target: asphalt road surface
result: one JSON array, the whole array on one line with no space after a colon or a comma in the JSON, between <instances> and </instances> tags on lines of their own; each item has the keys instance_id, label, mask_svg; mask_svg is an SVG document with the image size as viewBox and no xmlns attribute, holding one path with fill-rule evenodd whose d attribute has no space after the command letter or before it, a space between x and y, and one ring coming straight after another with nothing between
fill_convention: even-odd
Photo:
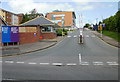
<instances>
[{"instance_id":1,"label":"asphalt road surface","mask_svg":"<svg viewBox=\"0 0 120 82\"><path fill-rule=\"evenodd\" d=\"M73 32L69 32L68 36L62 41L60 42L56 45L55 46L45 50L39 51L32 53L21 55L20 56L6 57L2 58L2 62L1 60L0 63L2 63L2 79L4 80L8 79L13 80L118 80L118 49L114 47L109 45L101 40L96 36L89 30L85 30L83 33L84 37L84 42L83 44L79 44L78 42L79 30Z\"/></svg>"}]
</instances>

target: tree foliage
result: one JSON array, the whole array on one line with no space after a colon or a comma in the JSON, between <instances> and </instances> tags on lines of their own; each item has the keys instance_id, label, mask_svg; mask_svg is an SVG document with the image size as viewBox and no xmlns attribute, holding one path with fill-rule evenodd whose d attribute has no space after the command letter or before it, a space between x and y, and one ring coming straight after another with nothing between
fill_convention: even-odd
<instances>
[{"instance_id":1,"label":"tree foliage","mask_svg":"<svg viewBox=\"0 0 120 82\"><path fill-rule=\"evenodd\" d=\"M28 21L37 17L37 16L41 16L39 15L41 14L37 13L36 9L34 9L30 11L30 14L27 13L23 15L23 18L21 23L24 23Z\"/></svg>"},{"instance_id":2,"label":"tree foliage","mask_svg":"<svg viewBox=\"0 0 120 82\"><path fill-rule=\"evenodd\" d=\"M89 23L86 23L84 27L85 28L87 28L91 26Z\"/></svg>"},{"instance_id":3,"label":"tree foliage","mask_svg":"<svg viewBox=\"0 0 120 82\"><path fill-rule=\"evenodd\" d=\"M104 29L108 31L120 32L120 11L118 11L114 16L110 16L110 17L104 20L103 19L103 23L105 23L105 28Z\"/></svg>"}]
</instances>

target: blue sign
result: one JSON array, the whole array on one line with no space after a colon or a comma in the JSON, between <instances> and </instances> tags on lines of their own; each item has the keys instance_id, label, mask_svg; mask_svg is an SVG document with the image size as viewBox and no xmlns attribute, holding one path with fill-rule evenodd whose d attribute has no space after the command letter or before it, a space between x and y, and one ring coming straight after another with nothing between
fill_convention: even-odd
<instances>
[{"instance_id":1,"label":"blue sign","mask_svg":"<svg viewBox=\"0 0 120 82\"><path fill-rule=\"evenodd\" d=\"M19 33L18 26L2 26L2 43L15 42L19 42Z\"/></svg>"},{"instance_id":2,"label":"blue sign","mask_svg":"<svg viewBox=\"0 0 120 82\"><path fill-rule=\"evenodd\" d=\"M10 42L11 41L10 38L10 26L2 26L2 43Z\"/></svg>"}]
</instances>

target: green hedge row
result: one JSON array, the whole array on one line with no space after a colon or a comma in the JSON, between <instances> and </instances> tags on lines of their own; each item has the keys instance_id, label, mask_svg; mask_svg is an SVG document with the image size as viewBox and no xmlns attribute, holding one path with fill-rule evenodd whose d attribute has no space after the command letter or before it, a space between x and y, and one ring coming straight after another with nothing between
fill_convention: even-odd
<instances>
[{"instance_id":1,"label":"green hedge row","mask_svg":"<svg viewBox=\"0 0 120 82\"><path fill-rule=\"evenodd\" d=\"M67 35L67 32L69 30L63 29L55 29L55 30L57 34L57 36L61 36L64 35L62 36Z\"/></svg>"}]
</instances>

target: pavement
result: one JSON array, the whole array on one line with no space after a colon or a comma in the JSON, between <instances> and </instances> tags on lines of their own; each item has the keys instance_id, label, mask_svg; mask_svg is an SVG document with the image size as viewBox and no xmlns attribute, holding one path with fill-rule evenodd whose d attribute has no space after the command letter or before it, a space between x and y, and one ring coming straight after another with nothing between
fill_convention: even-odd
<instances>
[{"instance_id":1,"label":"pavement","mask_svg":"<svg viewBox=\"0 0 120 82\"><path fill-rule=\"evenodd\" d=\"M78 43L79 31L77 30L78 31L70 32L64 39L54 46L51 47L44 50L31 53L27 53L23 55L7 57L3 57L1 61L0 59L0 63L2 64L2 79L5 80L21 80L19 81L28 80L112 80L118 80L118 64L119 66L118 59L118 48L117 48L106 43L95 35L90 31L89 30L85 30L83 33L84 37L84 42L85 43L81 44Z\"/></svg>"},{"instance_id":2,"label":"pavement","mask_svg":"<svg viewBox=\"0 0 120 82\"><path fill-rule=\"evenodd\" d=\"M120 43L112 38L104 35L103 34L101 38L101 33L99 33L96 31L90 31L93 33L103 40L105 42L113 46L120 48L120 44L119 46Z\"/></svg>"},{"instance_id":3,"label":"pavement","mask_svg":"<svg viewBox=\"0 0 120 82\"><path fill-rule=\"evenodd\" d=\"M52 39L42 40L39 42L33 43L23 44L23 45L9 46L2 47L1 46L0 51L2 51L2 53L1 57L12 56L24 54L33 52L46 49L55 45L60 41L64 39L64 37L57 37L56 39Z\"/></svg>"}]
</instances>

